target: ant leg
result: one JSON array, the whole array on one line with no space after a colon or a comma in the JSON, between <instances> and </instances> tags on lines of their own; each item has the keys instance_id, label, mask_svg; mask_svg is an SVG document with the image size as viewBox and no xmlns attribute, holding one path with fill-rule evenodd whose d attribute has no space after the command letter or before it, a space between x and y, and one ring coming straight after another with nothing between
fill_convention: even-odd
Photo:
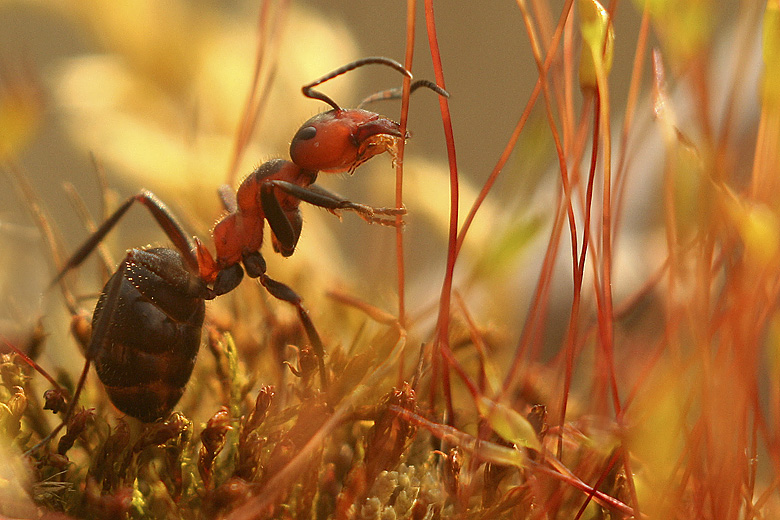
<instances>
[{"instance_id":1,"label":"ant leg","mask_svg":"<svg viewBox=\"0 0 780 520\"><path fill-rule=\"evenodd\" d=\"M219 271L213 285L213 292L215 296L219 296L228 293L237 287L240 283L244 275L244 271L239 264L234 264L234 265Z\"/></svg>"},{"instance_id":2,"label":"ant leg","mask_svg":"<svg viewBox=\"0 0 780 520\"><path fill-rule=\"evenodd\" d=\"M301 233L303 223L300 211L297 207L286 211L281 206L276 196L270 186L266 188L264 184L259 192L260 203L273 234L273 243L274 249L285 257L289 257L294 251Z\"/></svg>"},{"instance_id":3,"label":"ant leg","mask_svg":"<svg viewBox=\"0 0 780 520\"><path fill-rule=\"evenodd\" d=\"M85 354L85 363L69 407L61 423L44 439L36 447L43 444L55 436L63 426L67 425L77 405L80 394L85 384L90 365L109 330L120 295L122 276L128 261L124 260L110 280L106 288L103 311L98 321L94 323L90 342Z\"/></svg>"},{"instance_id":4,"label":"ant leg","mask_svg":"<svg viewBox=\"0 0 780 520\"><path fill-rule=\"evenodd\" d=\"M276 180L264 182L263 189L268 191L273 186L305 202L328 210L335 213L340 210L347 210L354 211L367 222L396 227L396 219L377 216L382 215L394 216L406 214L406 208L377 208L362 204L353 202L316 185L312 185L308 187L302 187L286 181Z\"/></svg>"},{"instance_id":5,"label":"ant leg","mask_svg":"<svg viewBox=\"0 0 780 520\"><path fill-rule=\"evenodd\" d=\"M121 274L125 268L127 260L125 260L110 280L107 287L103 313L97 323L93 323L93 331L89 345L85 353L85 363L70 403L60 423L45 437L26 452L32 453L46 444L57 435L62 428L68 424L78 404L78 399L85 384L89 368L100 344L107 333L119 300L122 278Z\"/></svg>"},{"instance_id":6,"label":"ant leg","mask_svg":"<svg viewBox=\"0 0 780 520\"><path fill-rule=\"evenodd\" d=\"M180 251L185 262L193 272L198 273L198 262L193 243L171 212L164 203L148 190L143 190L136 195L131 197L122 204L88 239L71 257L60 272L52 282L52 286L60 281L67 272L81 264L118 222L130 208L137 201L147 208L176 248Z\"/></svg>"},{"instance_id":7,"label":"ant leg","mask_svg":"<svg viewBox=\"0 0 780 520\"><path fill-rule=\"evenodd\" d=\"M302 298L292 289L288 286L267 276L265 272L266 266L265 261L260 252L244 254L243 262L247 273L250 277L257 278L260 283L273 297L291 304L295 307L316 355L318 360L318 367L323 390L327 391L329 383L326 368L324 362L324 346L307 310L302 303Z\"/></svg>"},{"instance_id":8,"label":"ant leg","mask_svg":"<svg viewBox=\"0 0 780 520\"><path fill-rule=\"evenodd\" d=\"M346 205L343 209L351 210L357 212L359 216L370 223L377 223L383 225L396 226L395 219L386 219L379 217L374 217L374 215L387 215L391 216L404 215L408 212L405 207L399 208L374 207L363 204L350 201L337 194L326 189L316 184L313 184L306 188L310 193L328 200L336 201L340 204Z\"/></svg>"},{"instance_id":9,"label":"ant leg","mask_svg":"<svg viewBox=\"0 0 780 520\"><path fill-rule=\"evenodd\" d=\"M42 439L32 447L25 452L25 456L33 453L53 439L69 422L77 405L82 388L84 387L91 362L89 358L87 358L78 381L74 394L66 411L60 423L56 426Z\"/></svg>"},{"instance_id":10,"label":"ant leg","mask_svg":"<svg viewBox=\"0 0 780 520\"><path fill-rule=\"evenodd\" d=\"M258 278L261 283L271 295L278 299L285 301L295 306L301 321L308 337L317 356L321 382L324 391L328 391L328 378L326 368L324 362L324 346L320 337L311 319L307 310L302 303L302 298L288 286L269 277L264 274Z\"/></svg>"},{"instance_id":11,"label":"ant leg","mask_svg":"<svg viewBox=\"0 0 780 520\"><path fill-rule=\"evenodd\" d=\"M45 403L44 410L50 409L56 414L62 411L66 412L61 416L63 420L37 443L25 452L25 455L30 455L41 447L48 443L69 421L76 404L80 390L84 383L89 365L89 361L86 362L76 388L76 392L73 398L70 397L67 391L59 385L49 373L23 352L16 346L4 340L5 344L9 347L25 362L49 381L53 388L44 394Z\"/></svg>"}]
</instances>

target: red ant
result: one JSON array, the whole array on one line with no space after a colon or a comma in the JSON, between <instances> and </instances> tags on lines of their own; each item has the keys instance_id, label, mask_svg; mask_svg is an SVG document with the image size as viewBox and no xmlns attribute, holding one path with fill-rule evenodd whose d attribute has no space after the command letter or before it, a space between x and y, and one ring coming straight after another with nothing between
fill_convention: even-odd
<instances>
[{"instance_id":1,"label":"red ant","mask_svg":"<svg viewBox=\"0 0 780 520\"><path fill-rule=\"evenodd\" d=\"M372 157L388 151L393 156L399 143L406 138L398 123L363 109L344 109L313 87L356 68L370 64L383 64L411 77L401 64L387 58L375 57L354 61L301 88L304 96L325 102L333 108L306 121L293 138L290 147L291 161L276 159L262 164L243 181L235 194L221 189L221 197L229 214L220 220L212 231L217 258L197 239L191 240L167 207L151 192L144 190L124 202L69 259L51 285L58 283L67 272L81 264L136 201L146 207L176 248L131 249L103 289L94 311L92 336L85 354L86 361L65 419L43 442L55 435L72 414L92 362L113 404L121 411L144 422L152 422L168 415L181 397L192 372L199 347L206 301L237 288L245 272L260 282L273 297L294 305L316 354L323 388L328 386L323 344L298 294L288 286L267 276L264 258L259 251L263 241L264 221L270 225L274 250L288 257L294 252L302 228L301 201L333 211L352 210L369 222L395 226L395 216L406 214L403 208L375 208L350 201L315 185L318 172L350 172ZM412 83L412 89L424 86L444 96L448 94L428 81ZM399 97L397 91L388 91L383 97Z\"/></svg>"}]
</instances>

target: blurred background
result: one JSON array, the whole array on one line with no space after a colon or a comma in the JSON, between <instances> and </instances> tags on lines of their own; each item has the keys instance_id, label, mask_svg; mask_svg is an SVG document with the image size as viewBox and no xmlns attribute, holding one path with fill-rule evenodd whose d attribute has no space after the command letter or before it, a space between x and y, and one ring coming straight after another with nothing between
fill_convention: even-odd
<instances>
[{"instance_id":1,"label":"blurred background","mask_svg":"<svg viewBox=\"0 0 780 520\"><path fill-rule=\"evenodd\" d=\"M454 286L477 323L470 328L456 306L450 331L458 360L497 389L514 359L512 405L524 413L526 406L546 402L554 425L571 426L576 442L610 454L610 469L625 441L625 461L641 461L634 476L641 506L678 511L678 518L755 517L765 501L775 508L780 469L780 281L780 188L777 155L780 118L776 93L780 76L768 74L760 100L762 16L780 28L778 3L659 0L651 2L616 2L615 43L609 90L613 169L614 232L611 287L603 290L592 278L607 263L599 250L601 193L595 189L591 227L592 245L584 271L582 305L569 328L573 297L572 241L564 224L550 273L539 274L561 194L561 173L540 98L513 153L475 221L459 255ZM0 162L30 181L68 253L88 235L64 188L70 183L95 220L143 187L154 191L178 215L187 230L209 243L209 230L222 213L216 188L227 181L255 64L260 2L0 0ZM436 22L457 150L462 221L510 137L538 77L517 2L436 1ZM288 143L302 122L327 107L300 94L301 86L354 59L378 54L404 61L406 30L405 2L294 1L264 29L270 44L262 73L274 72L270 88L262 92L262 117L239 165L234 184L268 158L288 157ZM331 352L370 342L363 313L347 312L325 294L335 288L394 314L398 308L394 232L345 213L342 222L318 208L303 207L305 225L296 254L285 260L265 248L270 275L294 287L303 297ZM412 97L404 169L406 304L411 323L407 354L431 339L445 265L449 211L449 176L438 99L428 90ZM30 203L5 175L0 180L0 335L21 344L41 317L48 339L41 364L77 373L81 360L68 334L68 315L59 292L45 290L57 269L30 214ZM572 67L552 64L555 128L566 128L564 150L588 146L591 123L576 77L580 42L579 13L563 38ZM390 158L381 155L359 168L354 175L320 175L320 185L371 206L393 206L395 173ZM283 327L266 326L261 317L290 316L291 312L248 283L207 306L209 319L257 317L256 336L270 336ZM398 73L374 65L325 83L322 90L344 106L353 106L370 93L402 85ZM106 242L115 264L127 248L168 242L146 212L136 207ZM89 313L106 273L92 260L67 279ZM544 47L550 41L563 1L528 1ZM644 73L635 104L627 103L643 7L652 19L649 42L636 69ZM420 2L418 6L414 74L418 79L434 77ZM565 164L573 179L580 172L572 211L578 233L583 233L584 164ZM549 301L529 305L538 281L550 281ZM394 119L400 114L399 101L385 101L370 108ZM468 429L480 420L474 408L455 425ZM463 388L454 388L456 407L472 405ZM634 108L632 126L622 135L626 106ZM769 33L764 45L777 56L780 45ZM104 205L98 170L105 172L108 188ZM485 341L488 355L477 355L478 338ZM655 70L649 56L658 48L660 60ZM615 320L608 307L606 293L614 297ZM513 359L516 346L530 346ZM520 336L526 316L532 325ZM257 369L259 384L269 372ZM561 70L573 72L567 84Z\"/></svg>"},{"instance_id":2,"label":"blurred background","mask_svg":"<svg viewBox=\"0 0 780 520\"><path fill-rule=\"evenodd\" d=\"M91 156L106 173L114 204L144 187L155 192L174 210L189 231L205 239L221 211L215 188L226 181L236 133L254 68L259 3L205 1L135 2L120 6L107 1L0 1L0 64L5 83L30 96L30 137L14 151L14 159L39 194L69 253L87 234L63 189L64 182L72 183L96 220L101 218L101 193ZM538 75L518 8L513 2L480 3L466 0L437 3L436 20L455 134L461 185L461 220L492 169L522 111ZM555 197L559 176L542 104L538 103L513 156L475 222L458 264L458 281L479 320L515 337L525 315L551 221L549 211ZM399 2L294 1L280 30L278 67L259 126L238 169L238 180L265 160L288 156L288 142L301 123L325 107L300 95L300 86L347 62L364 56L381 55L404 61L406 6ZM296 255L284 261L267 251L271 275L296 287L313 309L329 304L323 290L337 286L392 312L397 308L394 230L370 225L347 213L341 222L317 208L304 208L305 227ZM405 172L407 305L411 314L431 321L444 273L449 194L446 154L437 98L432 92L420 91L412 98ZM23 199L4 178L0 190L1 333L10 337L26 334L41 314L51 335L65 330L60 320L67 317L56 293L44 291L55 270ZM652 252L659 217L660 145L650 123L649 103L643 102L634 134L644 144L629 190L630 205L616 268L616 295L627 294L662 260ZM323 186L374 207L393 205L394 169L386 156L363 165L353 177L320 175ZM623 5L615 22L617 41L613 79L612 103L616 114L625 102L640 14L633 4ZM346 107L373 92L402 84L397 74L383 67L366 67L326 84L322 89ZM144 210L134 209L107 242L116 262L127 248L167 242ZM560 324L552 313L550 342L555 344L567 318L571 280L569 256L563 253L558 277ZM421 4L418 9L414 75L434 79ZM90 295L99 291L102 273L93 266L80 271L77 292ZM401 103L389 101L370 108L397 119ZM729 17L713 12L725 35L730 33ZM511 235L518 237L507 253L494 249ZM549 2L553 18L564 2Z\"/></svg>"}]
</instances>

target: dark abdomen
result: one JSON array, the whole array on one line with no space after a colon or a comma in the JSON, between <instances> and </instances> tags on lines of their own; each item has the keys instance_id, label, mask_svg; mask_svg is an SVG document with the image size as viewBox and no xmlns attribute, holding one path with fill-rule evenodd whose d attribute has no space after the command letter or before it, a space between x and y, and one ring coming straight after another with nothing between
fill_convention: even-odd
<instances>
[{"instance_id":1,"label":"dark abdomen","mask_svg":"<svg viewBox=\"0 0 780 520\"><path fill-rule=\"evenodd\" d=\"M144 422L151 422L167 416L180 399L193 370L199 346L206 304L200 296L190 294L197 281L183 266L179 253L169 249L132 250L106 286L97 304L93 318L93 325L104 319L110 319L109 328L101 344L90 347L96 371L112 402L119 410ZM111 316L105 314L107 288L117 276L122 277L118 299Z\"/></svg>"}]
</instances>

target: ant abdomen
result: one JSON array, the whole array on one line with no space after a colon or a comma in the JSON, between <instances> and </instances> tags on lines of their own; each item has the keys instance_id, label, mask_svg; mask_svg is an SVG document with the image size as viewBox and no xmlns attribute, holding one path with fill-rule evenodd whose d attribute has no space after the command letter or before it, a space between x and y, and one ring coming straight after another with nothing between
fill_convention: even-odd
<instances>
[{"instance_id":1,"label":"ant abdomen","mask_svg":"<svg viewBox=\"0 0 780 520\"><path fill-rule=\"evenodd\" d=\"M119 410L144 422L151 422L167 416L179 400L191 375L199 347L205 312L204 292L197 294L201 281L186 269L179 253L172 249L157 248L146 250L132 250L108 282L96 306L93 321L94 334L90 347L94 360L96 371L112 402ZM119 284L114 301L107 301L107 295L112 284ZM104 320L108 320L107 327L100 327Z\"/></svg>"}]
</instances>

